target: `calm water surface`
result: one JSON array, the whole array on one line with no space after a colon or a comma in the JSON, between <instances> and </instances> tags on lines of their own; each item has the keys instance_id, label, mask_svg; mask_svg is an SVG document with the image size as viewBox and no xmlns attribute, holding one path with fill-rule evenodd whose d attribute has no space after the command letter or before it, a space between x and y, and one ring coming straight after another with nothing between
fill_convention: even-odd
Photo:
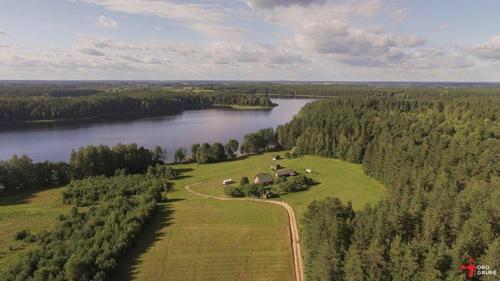
<instances>
[{"instance_id":1,"label":"calm water surface","mask_svg":"<svg viewBox=\"0 0 500 281\"><path fill-rule=\"evenodd\" d=\"M181 146L189 150L193 143L210 142L208 143L219 142L226 143L229 139L234 138L240 141L246 133L268 127L273 127L288 122L307 103L314 101L310 99L273 99L279 106L271 110L261 111L238 111L226 109L214 109L185 111L180 114L155 118L140 119L132 121L121 121L80 124L59 124L48 127L33 128L0 132L0 160L9 159L14 154L20 155L26 154L35 161L67 161L72 149L91 144L104 144L112 146L118 143L136 143L151 148L157 145L167 148L169 160L173 159L173 151Z\"/></svg>"}]
</instances>

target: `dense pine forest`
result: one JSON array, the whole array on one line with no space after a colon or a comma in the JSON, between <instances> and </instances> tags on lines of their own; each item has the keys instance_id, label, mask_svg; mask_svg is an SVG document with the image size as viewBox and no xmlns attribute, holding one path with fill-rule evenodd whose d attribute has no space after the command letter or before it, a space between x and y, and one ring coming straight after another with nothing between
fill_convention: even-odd
<instances>
[{"instance_id":1,"label":"dense pine forest","mask_svg":"<svg viewBox=\"0 0 500 281\"><path fill-rule=\"evenodd\" d=\"M303 240L306 246L306 269L308 280L462 280L463 275L458 266L471 255L478 264L486 264L493 268L500 268L500 126L498 121L500 98L487 94L459 96L448 95L420 98L357 97L329 99L307 105L291 122L278 128L279 141L287 149L294 149L297 154L311 154L337 158L363 164L364 171L389 187L388 199L373 206L366 206L362 211L354 212L349 204L345 204L336 199L313 202L303 218ZM486 276L483 280L494 280L495 276Z\"/></svg>"},{"instance_id":2,"label":"dense pine forest","mask_svg":"<svg viewBox=\"0 0 500 281\"><path fill-rule=\"evenodd\" d=\"M208 108L219 105L232 105L249 106L272 107L272 103L267 97L261 96L188 90L148 89L141 88L133 89L109 89L105 90L83 89L66 89L38 87L32 88L0 87L0 122L40 121L49 120L62 120L85 119L116 115L136 114L140 116L150 116L175 113L188 109Z\"/></svg>"}]
</instances>

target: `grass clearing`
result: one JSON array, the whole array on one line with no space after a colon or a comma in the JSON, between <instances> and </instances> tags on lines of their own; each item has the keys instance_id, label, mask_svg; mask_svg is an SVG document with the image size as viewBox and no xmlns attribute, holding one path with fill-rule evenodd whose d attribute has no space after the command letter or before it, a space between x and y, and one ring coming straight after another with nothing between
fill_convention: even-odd
<instances>
[{"instance_id":1,"label":"grass clearing","mask_svg":"<svg viewBox=\"0 0 500 281\"><path fill-rule=\"evenodd\" d=\"M306 175L319 183L313 186L307 191L284 195L280 199L286 200L295 210L299 220L311 201L331 197L337 197L346 202L351 201L355 209L360 210L367 202L375 202L385 197L385 187L374 179L365 174L360 164L355 164L335 159L316 156L303 156L291 159L272 160L273 156L278 154L282 157L284 153L266 153L260 155L245 157L241 160L202 165L194 164L178 165L177 168L189 170L186 175L192 176L186 180L188 184L201 182L202 184L192 185L193 190L206 194L217 195L224 195L223 180L230 178L238 182L242 176L248 176L251 182L257 173L272 173L271 166L278 163L285 168L290 168ZM305 169L312 169L312 174L305 173Z\"/></svg>"},{"instance_id":2,"label":"grass clearing","mask_svg":"<svg viewBox=\"0 0 500 281\"><path fill-rule=\"evenodd\" d=\"M56 223L56 217L60 214L66 214L69 210L71 206L62 204L62 198L61 194L64 188L60 188L48 189L31 194L27 193L12 195L0 195L0 269L4 268L15 261L22 253L29 249L30 245L14 239L14 235L19 231L26 229L33 233L52 228Z\"/></svg>"},{"instance_id":3,"label":"grass clearing","mask_svg":"<svg viewBox=\"0 0 500 281\"><path fill-rule=\"evenodd\" d=\"M255 202L245 202L223 201L201 198L193 195L184 190L185 181L181 180L175 183L175 191L169 193L169 202L162 205L160 213L139 240L133 252L123 264L123 270L116 276L116 280L265 280L293 280L294 274L287 215L286 210L281 207Z\"/></svg>"},{"instance_id":4,"label":"grass clearing","mask_svg":"<svg viewBox=\"0 0 500 281\"><path fill-rule=\"evenodd\" d=\"M180 179L174 181L174 191L169 193L169 203L162 204L162 210L145 232L139 237L139 241L133 252L122 265L116 280L287 280L294 280L294 274L290 235L286 210L282 207L257 202L239 201L223 201L201 198L187 192L183 187L188 184L197 192L214 195L222 195L224 187L222 181L229 178L238 181L244 174L252 180L255 174L263 172L271 173L270 166L276 162L271 159L277 153L267 153L260 155L244 157L238 160L204 165L193 163L174 166L183 172ZM312 169L312 173L308 175L319 183L307 191L287 195L280 198L289 202L295 210L299 221L309 202L318 199L335 196L347 201L352 201L355 208L360 209L365 203L380 200L385 195L385 188L374 179L365 175L360 165L353 164L333 159L311 156L304 156L299 158L279 160L280 165L304 173L305 169Z\"/></svg>"}]
</instances>

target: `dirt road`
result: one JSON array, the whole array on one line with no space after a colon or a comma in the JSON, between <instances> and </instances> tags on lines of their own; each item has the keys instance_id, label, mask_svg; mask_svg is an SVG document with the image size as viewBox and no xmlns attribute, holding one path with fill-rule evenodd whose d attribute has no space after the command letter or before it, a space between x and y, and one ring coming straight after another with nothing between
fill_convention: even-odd
<instances>
[{"instance_id":1,"label":"dirt road","mask_svg":"<svg viewBox=\"0 0 500 281\"><path fill-rule=\"evenodd\" d=\"M198 196L203 197L208 199L225 200L231 200L250 201L266 203L279 205L285 208L287 211L289 219L289 226L291 237L291 244L293 253L294 267L295 271L296 281L304 281L303 263L300 243L297 222L294 211L290 205L283 201L266 200L245 198L234 198L217 196L213 196L197 192L191 189L188 185L184 187L187 191Z\"/></svg>"}]
</instances>

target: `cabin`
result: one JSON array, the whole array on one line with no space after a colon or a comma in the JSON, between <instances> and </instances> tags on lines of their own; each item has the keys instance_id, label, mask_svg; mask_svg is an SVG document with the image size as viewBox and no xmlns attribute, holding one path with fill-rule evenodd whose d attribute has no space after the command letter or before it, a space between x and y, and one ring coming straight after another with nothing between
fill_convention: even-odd
<instances>
[{"instance_id":1,"label":"cabin","mask_svg":"<svg viewBox=\"0 0 500 281\"><path fill-rule=\"evenodd\" d=\"M261 173L263 174L257 174L254 179L254 183L257 184L268 185L273 183L273 179L271 175L266 173Z\"/></svg>"},{"instance_id":2,"label":"cabin","mask_svg":"<svg viewBox=\"0 0 500 281\"><path fill-rule=\"evenodd\" d=\"M281 177L296 176L297 174L294 170L290 169L280 169L275 172L275 177Z\"/></svg>"},{"instance_id":3,"label":"cabin","mask_svg":"<svg viewBox=\"0 0 500 281\"><path fill-rule=\"evenodd\" d=\"M280 160L281 159L280 155L276 155L271 159L274 161Z\"/></svg>"},{"instance_id":4,"label":"cabin","mask_svg":"<svg viewBox=\"0 0 500 281\"><path fill-rule=\"evenodd\" d=\"M233 179L227 179L223 180L223 185L228 185L234 183Z\"/></svg>"}]
</instances>

